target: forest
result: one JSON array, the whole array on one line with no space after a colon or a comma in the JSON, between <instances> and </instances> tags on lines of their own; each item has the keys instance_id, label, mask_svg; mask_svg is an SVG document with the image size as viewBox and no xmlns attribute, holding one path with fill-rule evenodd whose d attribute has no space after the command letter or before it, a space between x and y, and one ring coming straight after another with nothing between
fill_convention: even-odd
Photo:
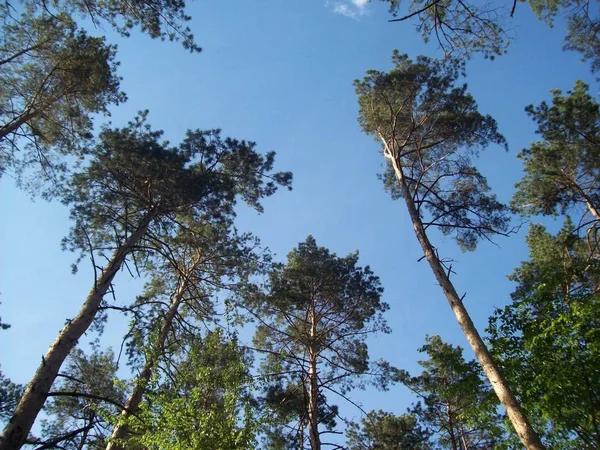
<instances>
[{"instance_id":1,"label":"forest","mask_svg":"<svg viewBox=\"0 0 600 450\"><path fill-rule=\"evenodd\" d=\"M7 0L0 5L0 425L0 450L232 450L236 449L457 450L596 450L600 443L600 3L589 0L320 0L315 2L139 0Z\"/></svg>"}]
</instances>

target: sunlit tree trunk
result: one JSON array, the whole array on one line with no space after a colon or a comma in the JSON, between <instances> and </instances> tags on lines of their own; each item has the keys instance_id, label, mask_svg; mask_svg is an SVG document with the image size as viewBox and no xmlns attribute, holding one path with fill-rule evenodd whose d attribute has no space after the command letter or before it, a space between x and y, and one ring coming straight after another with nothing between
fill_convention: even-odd
<instances>
[{"instance_id":1,"label":"sunlit tree trunk","mask_svg":"<svg viewBox=\"0 0 600 450\"><path fill-rule=\"evenodd\" d=\"M149 213L135 232L131 234L125 242L115 250L108 264L99 276L76 317L68 321L49 348L18 404L12 417L3 432L0 442L0 450L17 450L21 448L25 441L38 414L42 408L53 384L63 363L82 335L86 332L93 321L104 296L107 292L116 274L122 266L128 254L131 253L146 233L152 217Z\"/></svg>"},{"instance_id":2,"label":"sunlit tree trunk","mask_svg":"<svg viewBox=\"0 0 600 450\"><path fill-rule=\"evenodd\" d=\"M114 428L109 441L105 450L124 450L126 446L123 441L127 437L129 430L126 420L131 414L136 412L142 402L144 391L154 372L158 359L164 350L167 337L172 327L173 321L182 302L186 291L190 285L190 277L199 265L201 259L201 255L199 252L193 262L185 272L181 274L180 280L168 310L165 315L158 337L157 341L150 357L148 357L137 379L133 389L121 413L121 420Z\"/></svg>"},{"instance_id":3,"label":"sunlit tree trunk","mask_svg":"<svg viewBox=\"0 0 600 450\"><path fill-rule=\"evenodd\" d=\"M427 260L454 313L459 324L501 403L504 407L514 428L525 447L529 450L541 450L545 449L539 437L529 422L514 394L500 370L497 366L470 317L466 308L451 281L448 274L436 255L434 248L430 242L403 173L399 160L392 147L384 138L380 136L385 146L384 156L391 162L411 219L415 233Z\"/></svg>"},{"instance_id":4,"label":"sunlit tree trunk","mask_svg":"<svg viewBox=\"0 0 600 450\"><path fill-rule=\"evenodd\" d=\"M316 361L317 355L315 345L317 319L314 299L312 299L309 313L310 319L310 334L311 344L309 350L309 389L308 393L309 401L308 409L309 415L309 435L312 450L320 450L321 446L318 428L318 392L317 365Z\"/></svg>"}]
</instances>

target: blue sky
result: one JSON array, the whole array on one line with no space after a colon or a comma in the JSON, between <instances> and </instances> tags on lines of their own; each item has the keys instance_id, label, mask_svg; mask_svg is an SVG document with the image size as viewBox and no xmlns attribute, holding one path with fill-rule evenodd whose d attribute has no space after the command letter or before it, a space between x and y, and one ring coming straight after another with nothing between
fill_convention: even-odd
<instances>
[{"instance_id":1,"label":"blue sky","mask_svg":"<svg viewBox=\"0 0 600 450\"><path fill-rule=\"evenodd\" d=\"M383 162L376 142L362 134L356 121L357 109L352 83L370 68L388 70L393 48L415 57L420 54L438 55L435 44L425 45L411 23L389 23L385 4L354 1L209 0L190 3L191 27L204 52L190 55L175 43L154 41L136 32L127 40L105 31L109 40L119 45L120 72L129 101L113 110L112 123L122 126L140 109L150 109L150 122L176 144L188 128L222 128L224 135L257 141L259 149L277 151L277 169L294 171L294 191L278 193L266 201L264 215L241 209L237 227L255 233L282 261L289 250L311 234L323 245L342 256L359 249L362 265L370 265L385 287L384 299L392 306L387 316L394 333L369 339L371 357L384 358L399 367L417 372L418 347L423 346L425 334L438 334L453 344L468 345L425 261L417 262L421 254L403 203L391 201L376 176ZM70 265L76 256L60 251L60 240L69 230L68 210L58 203L32 202L26 194L15 189L9 176L0 180L0 317L13 327L0 335L0 360L3 372L17 382L27 382L66 319L74 316L94 280L84 262L78 275L70 275ZM552 29L537 21L524 4L519 3L512 25L514 38L507 54L492 62L477 57L467 64L469 88L483 111L495 117L510 146L509 153L492 146L480 157L480 168L501 200L508 201L521 172L517 153L535 139L533 123L526 117L524 106L550 98L550 88L570 89L577 78L589 82L599 92L587 64L581 63L577 54L562 51L563 26L560 22ZM525 225L517 236L498 240L498 246L483 243L475 253L462 254L450 239L433 238L442 255L456 259L454 280L481 332L495 308L507 304L512 287L505 277L526 257ZM381 409L402 413L413 399L400 385L385 394L369 391L352 395L366 410ZM127 303L140 291L141 283L120 272L116 281L117 301ZM102 341L116 347L125 331L125 321L113 317ZM344 406L344 414L359 417L357 410Z\"/></svg>"}]
</instances>

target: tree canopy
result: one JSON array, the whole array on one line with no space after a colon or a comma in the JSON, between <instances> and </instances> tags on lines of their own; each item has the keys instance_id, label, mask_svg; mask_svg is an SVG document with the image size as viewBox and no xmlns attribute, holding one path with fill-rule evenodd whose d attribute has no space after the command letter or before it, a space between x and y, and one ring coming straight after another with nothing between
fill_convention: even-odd
<instances>
[{"instance_id":1,"label":"tree canopy","mask_svg":"<svg viewBox=\"0 0 600 450\"><path fill-rule=\"evenodd\" d=\"M248 307L258 322L254 345L266 355L262 367L263 375L270 384L283 384L283 392L297 392L303 400L303 415L298 425L298 434L306 424L311 450L321 449L322 441L319 423L337 410L322 403L326 395L346 395L352 388L363 385L362 378L374 370L369 360L366 338L371 333L390 332L381 314L389 308L381 299L382 290L378 279L368 267L358 267L358 253L340 257L325 248L317 246L315 239L310 236L287 255L287 264L277 266L269 275L269 284L267 292L257 297L256 306ZM305 448L301 439L297 448Z\"/></svg>"},{"instance_id":2,"label":"tree canopy","mask_svg":"<svg viewBox=\"0 0 600 450\"><path fill-rule=\"evenodd\" d=\"M192 9L182 0L9 0L0 6L0 147L2 268L0 284L11 328L1 320L0 450L169 450L298 449L567 450L600 448L599 191L597 149L600 112L593 75L600 70L598 1L564 0L478 3L466 0L385 0L396 21L415 20L422 38L439 43L444 57L416 56L422 48L407 31L386 70L371 70L354 82L360 129L375 139L371 154L354 151L366 142L343 118L353 92L343 85L344 70L379 63L382 35L392 39L400 26L384 24L387 12L369 0L332 0L318 6L329 12L317 18L314 6L281 5L262 10L250 1L222 11L201 4ZM281 187L291 189L292 172L275 170L275 152L261 152L255 142L227 137L219 128L183 130L195 121L251 133L283 150L285 164L297 171L302 193L290 197L270 199ZM125 124L120 104L127 100L121 75L126 76L132 101L158 105L166 132L149 126L147 109ZM383 156L380 178L393 201L371 191L364 173L376 156ZM561 44L538 20L562 29L566 49L575 50L592 66L568 67L576 58L556 55ZM9 178L21 189L63 205L45 203L33 216ZM72 255L48 257L56 227L62 227L62 248ZM439 287L461 330L450 326L435 297ZM197 65L189 54L201 51L191 29L214 48ZM530 255L516 262L523 243L517 238L525 221L531 222L526 240ZM178 41L188 51L168 52L156 40ZM518 154L487 151L507 149L509 142L525 149ZM517 43L514 16L528 40ZM421 361L411 353L425 335ZM410 261L428 265L434 282ZM461 331L474 354L458 345ZM200 13L202 21L191 24L189 12ZM70 263L74 279L60 277ZM147 35L143 40L126 40L134 32ZM492 312L485 335L478 330ZM406 241L413 230L419 247ZM500 281L516 265L509 283ZM405 206L405 217L390 207Z\"/></svg>"},{"instance_id":3,"label":"tree canopy","mask_svg":"<svg viewBox=\"0 0 600 450\"><path fill-rule=\"evenodd\" d=\"M429 433L421 427L414 415L410 414L404 414L399 416L381 410L369 412L366 416L361 418L360 424L351 423L347 431L347 442L349 450L424 450L430 448Z\"/></svg>"},{"instance_id":4,"label":"tree canopy","mask_svg":"<svg viewBox=\"0 0 600 450\"><path fill-rule=\"evenodd\" d=\"M3 81L3 87L0 91L0 174L8 170L26 183L33 177L21 177L31 165L38 169L34 173L56 182L65 166L64 155L71 154L82 157L92 138L94 114L108 114L109 106L124 101L126 96L120 91L120 79L116 73L118 64L115 59L115 46L107 45L104 38L91 37L83 30L65 13L54 15L44 13L36 14L28 7L21 13L14 11L8 3L0 6L0 75Z\"/></svg>"},{"instance_id":5,"label":"tree canopy","mask_svg":"<svg viewBox=\"0 0 600 450\"><path fill-rule=\"evenodd\" d=\"M558 235L553 235L540 225L532 225L527 238L531 259L522 263L510 277L518 285L512 296L512 303L491 317L489 331L492 350L528 408L545 421L547 438L552 448L596 448L600 442L598 431L600 405L598 401L600 364L599 342L598 301L599 264L596 256L591 256L585 238L579 237L572 222L568 219Z\"/></svg>"},{"instance_id":6,"label":"tree canopy","mask_svg":"<svg viewBox=\"0 0 600 450\"><path fill-rule=\"evenodd\" d=\"M505 53L515 33L510 20L516 14L521 13L517 9L519 3L528 3L535 15L551 27L558 17L565 18L568 24L565 40L564 49L578 51L583 60L590 61L592 72L600 71L600 10L595 2L588 0L553 0L549 1L527 0L508 2L504 5L496 3L480 3L463 0L412 0L405 15L402 0L381 0L389 4L389 11L395 18L390 21L405 21L416 17L418 21L417 29L426 42L432 39L436 40L445 55L452 55L469 58L476 53L482 53L484 57L492 59Z\"/></svg>"}]
</instances>

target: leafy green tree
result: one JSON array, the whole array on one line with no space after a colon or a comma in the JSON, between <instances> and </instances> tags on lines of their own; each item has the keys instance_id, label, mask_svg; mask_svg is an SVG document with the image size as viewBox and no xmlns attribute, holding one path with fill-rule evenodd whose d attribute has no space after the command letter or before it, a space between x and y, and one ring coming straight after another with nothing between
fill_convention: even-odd
<instances>
[{"instance_id":1,"label":"leafy green tree","mask_svg":"<svg viewBox=\"0 0 600 450\"><path fill-rule=\"evenodd\" d=\"M107 114L109 106L123 101L126 97L119 90L120 79L116 74L115 47L106 45L104 38L90 37L85 31L77 29L75 22L66 14L50 15L46 13L37 16L28 8L18 15L9 4L0 4L0 75L2 82L0 93L0 174L8 169L18 175L33 164L37 165L46 178L57 178L56 171L65 165L59 156L66 154L82 155L84 145L89 143L93 127L92 114Z\"/></svg>"},{"instance_id":2,"label":"leafy green tree","mask_svg":"<svg viewBox=\"0 0 600 450\"><path fill-rule=\"evenodd\" d=\"M512 303L497 312L490 320L489 334L493 352L527 409L536 412L545 426L548 446L554 449L594 449L600 447L600 299L598 292L600 281L600 264L597 258L590 255L586 238L579 237L571 221L567 220L562 230L555 236L549 233L540 225L532 225L527 238L531 257L509 277L518 285L512 296Z\"/></svg>"},{"instance_id":3,"label":"leafy green tree","mask_svg":"<svg viewBox=\"0 0 600 450\"><path fill-rule=\"evenodd\" d=\"M518 211L527 214L557 215L564 214L577 215L579 221L578 225L588 232L591 245L596 246L596 229L600 221L600 151L600 108L598 102L588 93L589 87L584 83L577 80L573 90L564 95L560 90L552 91L553 97L551 105L544 102L538 107L531 105L527 107L527 112L536 122L541 140L533 143L519 154L524 163L525 177L516 185L517 189L512 204Z\"/></svg>"},{"instance_id":4,"label":"leafy green tree","mask_svg":"<svg viewBox=\"0 0 600 450\"><path fill-rule=\"evenodd\" d=\"M231 450L255 448L255 437L259 426L254 409L254 403L250 392L253 385L247 352L240 347L235 336L230 339L221 331L212 331L202 339L197 338L176 361L176 369L169 378L154 381L153 388L149 391L140 411L141 422L133 418L132 426L135 432L131 441L151 450L178 450L183 448L193 450Z\"/></svg>"},{"instance_id":5,"label":"leafy green tree","mask_svg":"<svg viewBox=\"0 0 600 450\"><path fill-rule=\"evenodd\" d=\"M475 53L482 53L484 57L492 59L505 53L511 40L505 29L507 25L507 19L500 13L498 5L485 3L480 4L461 0L412 0L405 14L402 10L405 2L401 0L380 0L389 4L389 10L394 18L389 22L398 22L405 21L415 18L418 22L417 29L427 43L433 38L447 57L451 55L468 58Z\"/></svg>"},{"instance_id":6,"label":"leafy green tree","mask_svg":"<svg viewBox=\"0 0 600 450\"><path fill-rule=\"evenodd\" d=\"M488 382L483 379L481 369L476 361L466 361L462 354L462 349L443 342L439 336L426 337L426 344L418 351L427 353L429 359L418 363L425 369L420 376L412 377L405 371L399 372L398 380L407 386L423 399L411 411L437 440L437 448L457 450L480 449L493 449L503 442L502 418L498 413L497 399Z\"/></svg>"},{"instance_id":7,"label":"leafy green tree","mask_svg":"<svg viewBox=\"0 0 600 450\"><path fill-rule=\"evenodd\" d=\"M344 396L351 388L363 386L362 378L369 373L369 357L365 339L369 334L379 332L390 332L381 314L389 308L381 299L382 290L378 279L368 267L359 268L357 252L342 258L317 245L315 240L311 236L288 254L287 264L277 266L270 273L267 293L263 295L255 294L256 303L249 308L258 322L254 345L266 354L262 367L262 374L278 383L284 378L284 390L289 391L292 385L296 386L295 391L304 396L304 409L311 450L319 450L322 445L319 426L322 419L320 400L326 391ZM299 448L304 448L303 442L299 442Z\"/></svg>"},{"instance_id":8,"label":"leafy green tree","mask_svg":"<svg viewBox=\"0 0 600 450\"><path fill-rule=\"evenodd\" d=\"M99 450L103 448L110 433L110 417L115 415L123 404L125 395L122 383L116 377L117 366L112 350L100 351L95 345L92 354L88 356L80 349L73 350L66 363L64 373L59 373L59 378L49 395L51 399L44 411L51 417L42 421L41 438L33 440L28 439L27 443L38 448L59 448L69 450L94 449Z\"/></svg>"},{"instance_id":9,"label":"leafy green tree","mask_svg":"<svg viewBox=\"0 0 600 450\"><path fill-rule=\"evenodd\" d=\"M504 7L494 3L471 2L466 0L411 0L407 13L397 18L405 2L401 0L381 0L389 4L390 11L395 18L390 21L403 21L416 17L418 21L417 27L426 42L433 37L438 43L445 54L456 54L468 57L475 53L481 53L488 59L505 53L510 42L510 25L509 20L515 13L518 1L508 2ZM600 70L600 9L597 2L589 0L528 0L529 6L539 19L552 26L557 16L565 16L568 26L564 49L578 51L584 60L590 60L593 72Z\"/></svg>"},{"instance_id":10,"label":"leafy green tree","mask_svg":"<svg viewBox=\"0 0 600 450\"><path fill-rule=\"evenodd\" d=\"M213 297L235 290L239 284L245 284L249 278L268 263L269 257L258 252L259 241L250 235L238 235L232 227L232 221L221 218L211 223L195 223L188 220L185 227L173 238L163 239L163 247L160 252L160 258L156 257L151 272L153 277L146 287L146 291L129 310L134 313L130 334L132 338L128 344L128 351L133 364L140 370L121 414L123 420L134 414L141 403L147 385L161 366L163 371L171 365L170 358L190 339L214 319ZM115 426L107 449L120 449L128 434L127 420Z\"/></svg>"},{"instance_id":11,"label":"leafy green tree","mask_svg":"<svg viewBox=\"0 0 600 450\"><path fill-rule=\"evenodd\" d=\"M416 417L411 414L404 414L399 416L379 410L370 412L362 418L360 424L352 422L346 433L348 450L423 450L430 449L429 433L421 427Z\"/></svg>"},{"instance_id":12,"label":"leafy green tree","mask_svg":"<svg viewBox=\"0 0 600 450\"><path fill-rule=\"evenodd\" d=\"M463 250L474 250L479 240L508 232L509 219L504 205L500 204L490 190L486 180L475 167L473 160L479 151L492 144L506 145L504 138L498 133L496 123L491 117L480 114L475 101L466 91L466 85L457 85L458 78L464 70L464 65L454 60L439 61L419 56L415 62L395 51L393 55L394 68L387 73L374 70L368 71L365 79L354 82L359 104L359 121L364 131L381 143L386 164L386 170L382 177L386 188L394 199L404 199L418 241L431 268L460 326L524 445L529 449L543 449L542 445L472 321L463 302L450 279L451 266L443 260L429 239L428 230L435 227L445 235L452 235Z\"/></svg>"},{"instance_id":13,"label":"leafy green tree","mask_svg":"<svg viewBox=\"0 0 600 450\"><path fill-rule=\"evenodd\" d=\"M182 225L181 217L201 218L234 217L234 205L239 197L260 212L260 199L274 193L279 185L290 185L291 173L272 173L274 152L264 156L256 152L254 143L221 138L218 130L204 131L189 131L185 140L177 147L169 147L167 143L160 143L161 132L155 132L139 121L121 129L105 129L100 136L100 143L93 151L93 158L87 167L73 176L64 201L71 205L71 214L75 223L64 246L91 258L96 272L96 279L77 316L67 322L49 349L28 386L10 422L5 429L0 444L1 450L18 449L22 445L65 359L78 340L104 309L104 297L111 287L114 277L122 267L130 267L128 261L138 268L148 256L163 249L163 237L176 235ZM96 262L98 258L106 258L107 262L103 268Z\"/></svg>"}]
</instances>

